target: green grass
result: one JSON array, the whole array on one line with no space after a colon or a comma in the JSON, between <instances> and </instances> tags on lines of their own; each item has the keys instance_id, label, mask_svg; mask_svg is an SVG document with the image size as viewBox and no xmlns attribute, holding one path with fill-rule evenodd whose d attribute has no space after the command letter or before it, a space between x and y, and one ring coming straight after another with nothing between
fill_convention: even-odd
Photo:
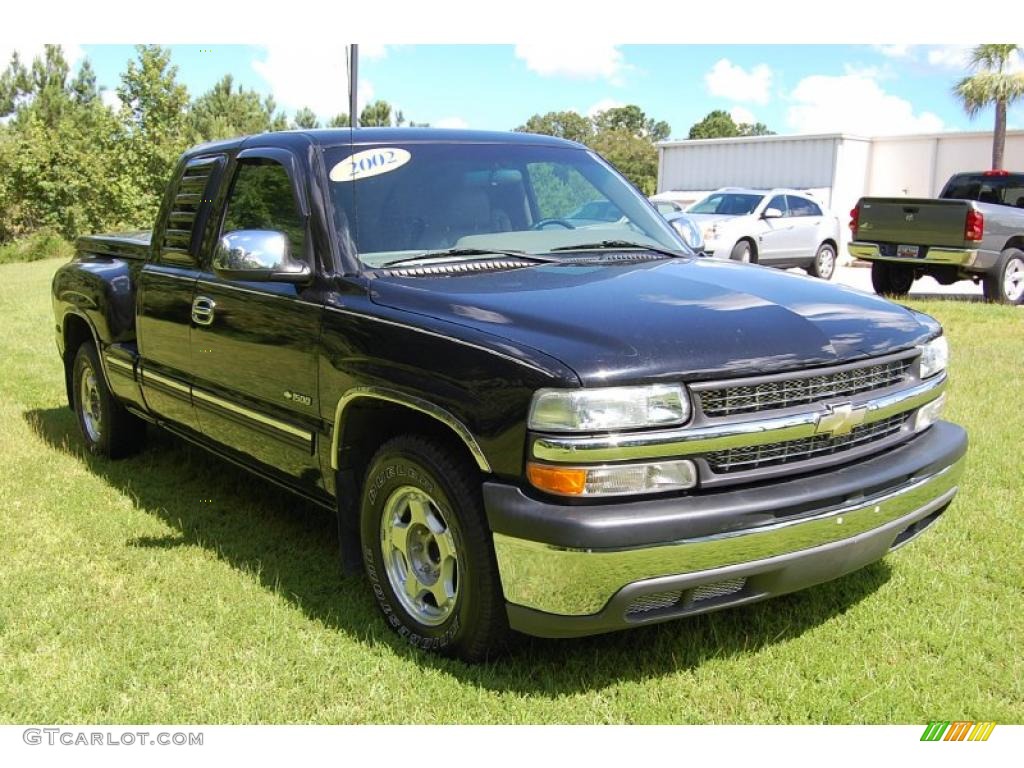
<instances>
[{"instance_id":1,"label":"green grass","mask_svg":"<svg viewBox=\"0 0 1024 768\"><path fill-rule=\"evenodd\" d=\"M22 239L16 240L8 243L0 244L0 265L21 262L29 262L54 258L68 259L74 254L74 245L53 232L41 231Z\"/></svg>"},{"instance_id":2,"label":"green grass","mask_svg":"<svg viewBox=\"0 0 1024 768\"><path fill-rule=\"evenodd\" d=\"M970 303L916 303L945 323L954 351L949 417L969 428L973 445L962 494L941 522L916 542L867 569L832 583L758 605L624 633L575 641L526 640L510 657L476 667L420 654L399 643L378 619L365 580L338 575L333 526L326 514L165 435L153 433L146 451L131 460L109 463L86 456L65 399L53 337L48 285L58 260L0 266L0 467L0 722L329 722L922 723L931 719L1024 720L1024 581L1020 385L1024 315L1015 309Z\"/></svg>"}]
</instances>

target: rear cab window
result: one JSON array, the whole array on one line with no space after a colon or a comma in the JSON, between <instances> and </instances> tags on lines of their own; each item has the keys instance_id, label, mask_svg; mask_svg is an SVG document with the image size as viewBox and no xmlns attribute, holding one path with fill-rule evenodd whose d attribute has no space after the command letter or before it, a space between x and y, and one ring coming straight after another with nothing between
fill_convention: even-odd
<instances>
[{"instance_id":1,"label":"rear cab window","mask_svg":"<svg viewBox=\"0 0 1024 768\"><path fill-rule=\"evenodd\" d=\"M944 199L974 200L978 202L1002 205L1011 207L1024 208L1024 174L991 175L983 174L960 174L952 177L940 195Z\"/></svg>"}]
</instances>

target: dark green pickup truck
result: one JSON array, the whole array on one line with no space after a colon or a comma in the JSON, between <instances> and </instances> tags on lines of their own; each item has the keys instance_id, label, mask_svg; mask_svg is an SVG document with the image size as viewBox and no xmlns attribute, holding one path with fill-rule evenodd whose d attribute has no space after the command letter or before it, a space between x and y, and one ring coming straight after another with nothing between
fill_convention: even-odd
<instances>
[{"instance_id":1,"label":"dark green pickup truck","mask_svg":"<svg viewBox=\"0 0 1024 768\"><path fill-rule=\"evenodd\" d=\"M944 286L965 279L981 282L987 301L1019 305L1024 299L1024 174L995 170L956 174L947 182L938 199L894 198L862 198L851 212L852 241L848 249L852 256L872 262L872 283L876 293L900 296L908 293L914 280L923 276L931 276Z\"/></svg>"}]
</instances>

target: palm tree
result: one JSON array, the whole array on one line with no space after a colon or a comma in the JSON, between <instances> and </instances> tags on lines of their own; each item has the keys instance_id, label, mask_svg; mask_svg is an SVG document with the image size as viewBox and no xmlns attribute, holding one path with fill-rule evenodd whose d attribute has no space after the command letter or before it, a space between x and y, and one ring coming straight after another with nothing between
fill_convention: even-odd
<instances>
[{"instance_id":1,"label":"palm tree","mask_svg":"<svg viewBox=\"0 0 1024 768\"><path fill-rule=\"evenodd\" d=\"M984 107L995 104L995 121L993 141L992 169L1000 169L1003 163L1006 129L1006 108L1024 96L1024 73L1011 73L1006 70L1015 51L1019 56L1022 51L1021 47L1013 44L983 44L974 47L971 53L969 65L976 73L959 81L954 88L954 93L960 100L967 114L973 119Z\"/></svg>"}]
</instances>

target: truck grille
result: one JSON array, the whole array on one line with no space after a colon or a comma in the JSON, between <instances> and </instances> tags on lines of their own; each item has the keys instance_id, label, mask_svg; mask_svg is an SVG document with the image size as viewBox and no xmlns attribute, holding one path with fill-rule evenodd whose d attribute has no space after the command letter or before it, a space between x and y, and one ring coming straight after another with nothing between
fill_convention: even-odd
<instances>
[{"instance_id":1,"label":"truck grille","mask_svg":"<svg viewBox=\"0 0 1024 768\"><path fill-rule=\"evenodd\" d=\"M711 469L718 474L743 471L807 460L838 453L869 443L881 440L899 432L909 416L904 413L880 421L855 427L849 434L837 437L823 435L762 445L732 448L707 454L706 458Z\"/></svg>"},{"instance_id":2,"label":"truck grille","mask_svg":"<svg viewBox=\"0 0 1024 768\"><path fill-rule=\"evenodd\" d=\"M908 379L912 358L901 359L813 376L804 376L763 382L751 385L727 386L700 391L699 396L702 409L706 417L717 417L791 407L883 388L898 384Z\"/></svg>"}]
</instances>

